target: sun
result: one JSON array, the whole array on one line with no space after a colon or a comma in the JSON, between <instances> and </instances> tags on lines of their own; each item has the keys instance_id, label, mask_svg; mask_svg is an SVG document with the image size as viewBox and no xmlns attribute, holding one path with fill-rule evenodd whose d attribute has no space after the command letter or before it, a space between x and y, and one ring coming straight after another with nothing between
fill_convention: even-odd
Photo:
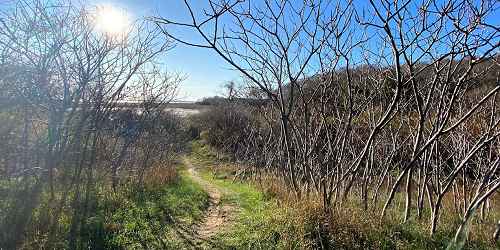
<instances>
[{"instance_id":1,"label":"sun","mask_svg":"<svg viewBox=\"0 0 500 250\"><path fill-rule=\"evenodd\" d=\"M109 37L115 37L120 36L126 34L130 27L130 21L127 13L125 10L115 7L111 5L97 5L94 20L95 29Z\"/></svg>"}]
</instances>

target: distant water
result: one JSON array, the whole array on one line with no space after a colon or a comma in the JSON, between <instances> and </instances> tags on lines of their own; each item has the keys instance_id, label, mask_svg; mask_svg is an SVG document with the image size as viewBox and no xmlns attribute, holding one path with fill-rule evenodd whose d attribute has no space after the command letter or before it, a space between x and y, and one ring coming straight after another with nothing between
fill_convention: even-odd
<instances>
[{"instance_id":1,"label":"distant water","mask_svg":"<svg viewBox=\"0 0 500 250\"><path fill-rule=\"evenodd\" d=\"M179 108L166 108L165 111L169 111L177 114L178 115L182 117L186 117L192 115L199 114L200 112L200 110L199 109L195 109Z\"/></svg>"}]
</instances>

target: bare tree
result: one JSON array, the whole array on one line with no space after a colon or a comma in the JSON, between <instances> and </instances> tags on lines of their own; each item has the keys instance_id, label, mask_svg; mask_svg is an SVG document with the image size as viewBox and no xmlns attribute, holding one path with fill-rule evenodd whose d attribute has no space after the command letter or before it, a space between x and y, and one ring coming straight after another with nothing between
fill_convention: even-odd
<instances>
[{"instance_id":1,"label":"bare tree","mask_svg":"<svg viewBox=\"0 0 500 250\"><path fill-rule=\"evenodd\" d=\"M38 230L47 234L46 241L37 243L39 247L54 248L61 240L60 218L67 206L72 207L68 240L70 248L77 248L77 244L81 244L81 233L85 223L95 186L102 178L110 173L115 187L118 182L119 171L129 148L138 146L137 139L143 134L144 129L136 130L133 136L117 136L111 128L119 122L112 119L123 107L119 105L131 99L130 92L135 88L141 88L142 97L137 112L142 114L134 121L137 127L143 127L164 115L164 105L173 99L178 84L182 79L159 70L158 55L173 47L170 42L159 38L160 30L143 20L135 21L126 32L117 36L97 32L92 22L94 9L74 6L68 2L48 3L41 1L21 1L0 13L0 50L2 54L1 70L16 69L0 81L9 92L10 110L21 108L23 116L22 126L11 131L15 136L6 143L6 148L15 148L14 144L21 143L18 153L2 156L2 169L10 169L6 178L17 183L8 202L13 202L12 208L1 221L2 228L10 227L14 230L2 230L0 247L17 248L30 239L23 239L23 233L36 207L41 206ZM108 159L102 155L105 151L124 152L115 158ZM179 149L172 148L162 148L171 151L157 151L160 158ZM135 166L135 172L148 167L150 162ZM41 192L49 192L49 201L40 200ZM17 166L4 165L4 159L8 162L20 162ZM163 130L161 136L167 136L173 130ZM142 147L150 147L149 141L142 141Z\"/></svg>"},{"instance_id":2,"label":"bare tree","mask_svg":"<svg viewBox=\"0 0 500 250\"><path fill-rule=\"evenodd\" d=\"M274 174L278 171L297 196L312 193L320 194L326 211L338 208L357 191L364 208L368 210L370 193L375 210L380 199L386 200L380 215L383 219L399 191L405 196L404 222L409 221L415 208L419 220L426 209L431 211L431 234L435 233L443 198L454 189L456 203L463 196L463 229L478 206L486 210L489 191L495 189L498 134L497 94L500 89L497 78L490 76L498 73L498 29L491 20L498 3L490 1L471 2L467 1L371 1L365 6L359 6L349 1L222 1L208 0L204 9L194 9L189 1L184 1L188 22L180 22L164 17L153 19L167 37L185 45L213 50L230 65L240 72L252 90L258 89L272 105L259 106L259 114L252 114L252 108L245 109L250 118L238 131L250 136L230 147L239 149L233 154L256 164L254 175L263 169ZM196 32L200 39L184 40L176 31ZM218 130L217 139L229 134ZM232 123L221 116L216 122ZM462 195L458 194L458 185L462 185Z\"/></svg>"}]
</instances>

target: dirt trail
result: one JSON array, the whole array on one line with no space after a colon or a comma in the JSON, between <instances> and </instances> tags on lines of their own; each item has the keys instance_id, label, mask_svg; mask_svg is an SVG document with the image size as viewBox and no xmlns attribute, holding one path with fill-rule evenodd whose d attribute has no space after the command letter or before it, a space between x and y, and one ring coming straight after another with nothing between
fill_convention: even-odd
<instances>
[{"instance_id":1,"label":"dirt trail","mask_svg":"<svg viewBox=\"0 0 500 250\"><path fill-rule=\"evenodd\" d=\"M184 161L188 169L188 173L193 180L202 186L202 188L209 194L209 205L203 219L199 223L194 225L192 229L194 233L197 237L196 244L201 244L204 242L209 242L211 237L224 229L230 223L232 212L234 212L234 207L228 204L221 204L221 199L223 192L219 188L207 181L201 178L199 174L189 159L185 158Z\"/></svg>"}]
</instances>

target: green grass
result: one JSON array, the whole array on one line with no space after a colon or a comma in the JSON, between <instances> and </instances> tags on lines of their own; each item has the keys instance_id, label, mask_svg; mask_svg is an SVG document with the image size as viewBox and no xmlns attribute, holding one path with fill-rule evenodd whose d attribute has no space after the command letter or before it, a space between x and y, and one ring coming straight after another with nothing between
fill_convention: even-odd
<instances>
[{"instance_id":1,"label":"green grass","mask_svg":"<svg viewBox=\"0 0 500 250\"><path fill-rule=\"evenodd\" d=\"M195 141L192 145L191 161L201 168L201 177L217 186L226 192L221 201L234 205L239 208L233 225L227 230L216 235L213 240L215 245L221 249L317 249L326 246L330 249L446 249L452 238L458 222L448 219L448 223L442 223L439 231L431 238L428 233L427 220L419 221L415 218L411 218L411 223L401 223L402 212L397 209L391 209L387 219L381 224L379 214L372 211L365 211L354 201L346 205L342 212L327 219L324 212L316 207L313 201L300 201L295 204L286 203L270 197L277 197L264 191L247 182L233 182L234 169L228 168L231 164L219 159L209 146ZM486 242L468 241L463 249L491 249L492 245Z\"/></svg>"},{"instance_id":2,"label":"green grass","mask_svg":"<svg viewBox=\"0 0 500 250\"><path fill-rule=\"evenodd\" d=\"M178 249L183 248L185 244L175 231L175 227L188 226L201 218L208 203L208 196L201 187L189 179L182 170L179 177L174 183L164 186L148 186L143 189L131 187L125 192L111 194L107 195L104 202L100 204L96 215L87 221L88 225L89 237L86 241L91 242L89 248L124 249Z\"/></svg>"},{"instance_id":3,"label":"green grass","mask_svg":"<svg viewBox=\"0 0 500 250\"><path fill-rule=\"evenodd\" d=\"M202 171L202 177L221 188L225 194L222 198L220 202L229 204L235 207L236 213L236 218L230 229L217 234L213 240L218 247L222 249L291 249L299 248L303 242L299 227L303 226L288 220L292 211L288 211L284 208L279 207L276 200L266 199L263 193L251 185L246 183L234 182L228 179L218 179L217 176L209 171Z\"/></svg>"},{"instance_id":4,"label":"green grass","mask_svg":"<svg viewBox=\"0 0 500 250\"><path fill-rule=\"evenodd\" d=\"M222 190L223 194L220 202L229 204L235 207L236 215L229 229L219 233L211 240L218 249L296 249L313 248L312 241L307 239L314 226L303 221L297 221L297 212L286 206L280 206L277 200L270 198L261 191L251 184L244 182L233 182L231 178L226 178L232 174L224 171L212 171L209 166L212 166L218 162L215 156L208 147L195 141L192 146L192 153L189 157L196 166L200 166L201 177L214 184Z\"/></svg>"}]
</instances>

